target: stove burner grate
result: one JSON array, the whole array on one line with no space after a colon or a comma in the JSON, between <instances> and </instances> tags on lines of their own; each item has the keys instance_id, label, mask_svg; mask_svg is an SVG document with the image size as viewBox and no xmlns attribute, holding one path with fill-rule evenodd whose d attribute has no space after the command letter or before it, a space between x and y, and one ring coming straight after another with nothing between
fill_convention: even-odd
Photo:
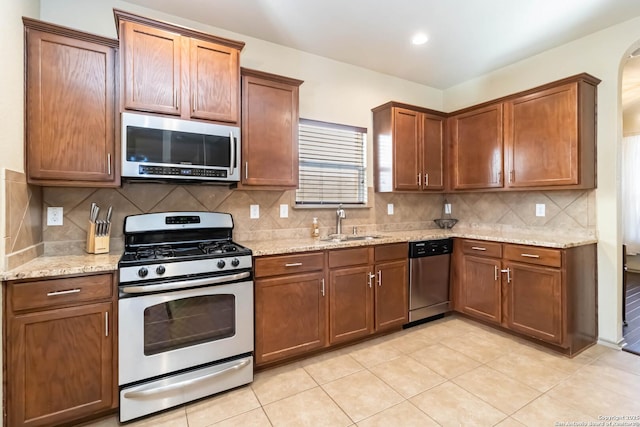
<instances>
[{"instance_id":1,"label":"stove burner grate","mask_svg":"<svg viewBox=\"0 0 640 427\"><path fill-rule=\"evenodd\" d=\"M202 242L198 244L199 249L205 254L216 254L232 252L236 252L237 248L234 244L223 242Z\"/></svg>"},{"instance_id":2,"label":"stove burner grate","mask_svg":"<svg viewBox=\"0 0 640 427\"><path fill-rule=\"evenodd\" d=\"M169 246L157 246L159 247L148 248L140 248L136 251L135 256L136 260L153 259L172 257L176 256L173 248Z\"/></svg>"}]
</instances>

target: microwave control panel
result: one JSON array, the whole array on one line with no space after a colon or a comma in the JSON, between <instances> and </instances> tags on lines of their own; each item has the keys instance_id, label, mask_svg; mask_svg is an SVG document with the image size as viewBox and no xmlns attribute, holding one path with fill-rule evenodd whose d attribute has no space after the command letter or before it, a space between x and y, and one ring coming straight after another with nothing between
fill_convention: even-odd
<instances>
[{"instance_id":1,"label":"microwave control panel","mask_svg":"<svg viewBox=\"0 0 640 427\"><path fill-rule=\"evenodd\" d=\"M144 175L185 176L202 177L223 178L227 178L227 171L225 170L208 169L198 168L179 167L159 166L154 166L143 165L139 166L139 175Z\"/></svg>"}]
</instances>

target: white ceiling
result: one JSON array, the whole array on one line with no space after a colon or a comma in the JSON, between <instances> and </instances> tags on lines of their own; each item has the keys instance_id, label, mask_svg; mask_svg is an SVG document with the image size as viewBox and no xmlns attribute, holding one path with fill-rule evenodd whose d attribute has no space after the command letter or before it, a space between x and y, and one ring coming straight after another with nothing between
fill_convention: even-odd
<instances>
[{"instance_id":1,"label":"white ceiling","mask_svg":"<svg viewBox=\"0 0 640 427\"><path fill-rule=\"evenodd\" d=\"M314 0L126 0L132 3L188 19L377 71L440 89L444 89L615 24L640 15L640 0ZM429 41L423 46L411 46L410 39L417 30L429 35Z\"/></svg>"}]
</instances>

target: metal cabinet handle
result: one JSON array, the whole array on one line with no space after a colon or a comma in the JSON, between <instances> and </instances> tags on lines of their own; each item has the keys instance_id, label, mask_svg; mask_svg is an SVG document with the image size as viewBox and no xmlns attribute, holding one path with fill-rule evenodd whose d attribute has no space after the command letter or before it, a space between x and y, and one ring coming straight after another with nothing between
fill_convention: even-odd
<instances>
[{"instance_id":1,"label":"metal cabinet handle","mask_svg":"<svg viewBox=\"0 0 640 427\"><path fill-rule=\"evenodd\" d=\"M486 251L487 249L483 247L472 246L471 249L473 250L482 251Z\"/></svg>"},{"instance_id":2,"label":"metal cabinet handle","mask_svg":"<svg viewBox=\"0 0 640 427\"><path fill-rule=\"evenodd\" d=\"M521 254L522 257L535 258L540 258L540 256L539 255L524 253Z\"/></svg>"},{"instance_id":3,"label":"metal cabinet handle","mask_svg":"<svg viewBox=\"0 0 640 427\"><path fill-rule=\"evenodd\" d=\"M377 274L378 278L378 286L381 287L382 285L382 281L381 270L378 270Z\"/></svg>"},{"instance_id":4,"label":"metal cabinet handle","mask_svg":"<svg viewBox=\"0 0 640 427\"><path fill-rule=\"evenodd\" d=\"M193 94L192 99L192 107L194 113L196 110L197 105L197 101L196 94Z\"/></svg>"},{"instance_id":5,"label":"metal cabinet handle","mask_svg":"<svg viewBox=\"0 0 640 427\"><path fill-rule=\"evenodd\" d=\"M372 288L372 279L375 278L375 274L374 274L370 272L368 274L368 284L369 288Z\"/></svg>"},{"instance_id":6,"label":"metal cabinet handle","mask_svg":"<svg viewBox=\"0 0 640 427\"><path fill-rule=\"evenodd\" d=\"M514 170L510 170L509 173L509 183L511 183L515 181L515 174Z\"/></svg>"},{"instance_id":7,"label":"metal cabinet handle","mask_svg":"<svg viewBox=\"0 0 640 427\"><path fill-rule=\"evenodd\" d=\"M496 183L498 183L499 185L501 178L501 172L497 172L496 177L497 178Z\"/></svg>"},{"instance_id":8,"label":"metal cabinet handle","mask_svg":"<svg viewBox=\"0 0 640 427\"><path fill-rule=\"evenodd\" d=\"M420 172L417 176L417 184L420 188L421 186L421 176Z\"/></svg>"},{"instance_id":9,"label":"metal cabinet handle","mask_svg":"<svg viewBox=\"0 0 640 427\"><path fill-rule=\"evenodd\" d=\"M511 282L510 269L509 268L505 269L501 270L501 272L505 273L506 271L507 275L507 283L510 283Z\"/></svg>"},{"instance_id":10,"label":"metal cabinet handle","mask_svg":"<svg viewBox=\"0 0 640 427\"><path fill-rule=\"evenodd\" d=\"M69 289L71 290L56 291L47 293L47 296L51 297L52 296L56 296L69 294L78 293L82 290L80 289Z\"/></svg>"},{"instance_id":11,"label":"metal cabinet handle","mask_svg":"<svg viewBox=\"0 0 640 427\"><path fill-rule=\"evenodd\" d=\"M111 155L109 152L107 155L107 161L108 175L111 175Z\"/></svg>"},{"instance_id":12,"label":"metal cabinet handle","mask_svg":"<svg viewBox=\"0 0 640 427\"><path fill-rule=\"evenodd\" d=\"M494 280L497 281L498 279L498 267L494 265Z\"/></svg>"},{"instance_id":13,"label":"metal cabinet handle","mask_svg":"<svg viewBox=\"0 0 640 427\"><path fill-rule=\"evenodd\" d=\"M429 175L426 171L424 174L424 186L425 188L429 186Z\"/></svg>"},{"instance_id":14,"label":"metal cabinet handle","mask_svg":"<svg viewBox=\"0 0 640 427\"><path fill-rule=\"evenodd\" d=\"M178 91L177 88L174 92L174 103L176 110L179 110L179 98Z\"/></svg>"},{"instance_id":15,"label":"metal cabinet handle","mask_svg":"<svg viewBox=\"0 0 640 427\"><path fill-rule=\"evenodd\" d=\"M323 277L321 280L322 287L321 290L323 298L325 295L325 280Z\"/></svg>"},{"instance_id":16,"label":"metal cabinet handle","mask_svg":"<svg viewBox=\"0 0 640 427\"><path fill-rule=\"evenodd\" d=\"M304 264L300 262L295 262L297 263L287 263L286 262L285 267L294 267L301 266Z\"/></svg>"},{"instance_id":17,"label":"metal cabinet handle","mask_svg":"<svg viewBox=\"0 0 640 427\"><path fill-rule=\"evenodd\" d=\"M108 337L109 335L109 313L107 312L105 312L105 337Z\"/></svg>"},{"instance_id":18,"label":"metal cabinet handle","mask_svg":"<svg viewBox=\"0 0 640 427\"><path fill-rule=\"evenodd\" d=\"M245 161L245 180L248 180L248 161Z\"/></svg>"}]
</instances>

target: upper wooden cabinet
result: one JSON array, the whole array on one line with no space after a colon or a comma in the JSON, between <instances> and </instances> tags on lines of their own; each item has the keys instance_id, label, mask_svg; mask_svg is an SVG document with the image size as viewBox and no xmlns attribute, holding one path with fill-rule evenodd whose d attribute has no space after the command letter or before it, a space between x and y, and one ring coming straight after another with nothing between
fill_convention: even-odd
<instances>
[{"instance_id":1,"label":"upper wooden cabinet","mask_svg":"<svg viewBox=\"0 0 640 427\"><path fill-rule=\"evenodd\" d=\"M596 81L583 77L576 81L542 90L507 101L504 105L505 126L504 131L504 138L506 154L505 161L508 171L507 186L512 188L523 187L554 186L568 186L593 189L596 185L595 169L596 113Z\"/></svg>"},{"instance_id":2,"label":"upper wooden cabinet","mask_svg":"<svg viewBox=\"0 0 640 427\"><path fill-rule=\"evenodd\" d=\"M451 135L451 185L453 190L503 187L503 105L499 103L472 110L452 117L449 124Z\"/></svg>"},{"instance_id":3,"label":"upper wooden cabinet","mask_svg":"<svg viewBox=\"0 0 640 427\"><path fill-rule=\"evenodd\" d=\"M119 145L116 141L115 123L116 119L116 61L117 41L26 18L22 18L25 30L26 60L25 86L26 102L25 128L26 132L25 159L28 183L53 186L90 186L95 187L119 185Z\"/></svg>"},{"instance_id":4,"label":"upper wooden cabinet","mask_svg":"<svg viewBox=\"0 0 640 427\"><path fill-rule=\"evenodd\" d=\"M489 189L493 188L516 189L587 189L596 187L595 155L596 139L596 88L599 80L587 74L581 74L507 97L492 103L470 108L454 114L450 119L451 186L453 190Z\"/></svg>"},{"instance_id":5,"label":"upper wooden cabinet","mask_svg":"<svg viewBox=\"0 0 640 427\"><path fill-rule=\"evenodd\" d=\"M375 190L379 192L398 191L438 191L444 189L444 154L445 114L417 107L392 102L373 108L374 140Z\"/></svg>"},{"instance_id":6,"label":"upper wooden cabinet","mask_svg":"<svg viewBox=\"0 0 640 427\"><path fill-rule=\"evenodd\" d=\"M238 123L240 115L240 85L239 54L245 43L221 38L163 22L152 20L118 10L114 10L119 30L122 52L121 82L122 108L178 116L184 119L198 119L230 123Z\"/></svg>"},{"instance_id":7,"label":"upper wooden cabinet","mask_svg":"<svg viewBox=\"0 0 640 427\"><path fill-rule=\"evenodd\" d=\"M243 163L242 184L249 186L264 186L284 188L294 188L298 186L298 157L299 87L303 81L243 68L241 72L242 76L242 155Z\"/></svg>"}]
</instances>

